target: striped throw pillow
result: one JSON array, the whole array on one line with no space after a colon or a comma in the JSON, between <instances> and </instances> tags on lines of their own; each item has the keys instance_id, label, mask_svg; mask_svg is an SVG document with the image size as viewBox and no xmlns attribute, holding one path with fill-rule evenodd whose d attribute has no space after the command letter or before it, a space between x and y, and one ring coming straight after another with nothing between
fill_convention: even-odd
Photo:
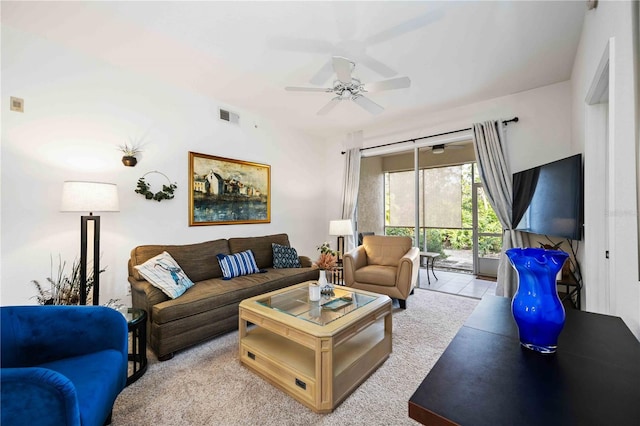
<instances>
[{"instance_id":1,"label":"striped throw pillow","mask_svg":"<svg viewBox=\"0 0 640 426\"><path fill-rule=\"evenodd\" d=\"M230 255L219 254L216 256L223 274L223 280L229 280L234 277L245 275L248 275L261 272L257 266L252 250L247 250L245 251Z\"/></svg>"}]
</instances>

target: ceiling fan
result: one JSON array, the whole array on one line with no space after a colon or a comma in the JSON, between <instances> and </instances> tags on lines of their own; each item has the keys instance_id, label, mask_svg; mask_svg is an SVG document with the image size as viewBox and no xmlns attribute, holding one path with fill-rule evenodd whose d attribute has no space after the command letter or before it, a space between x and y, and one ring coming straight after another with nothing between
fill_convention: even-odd
<instances>
[{"instance_id":1,"label":"ceiling fan","mask_svg":"<svg viewBox=\"0 0 640 426\"><path fill-rule=\"evenodd\" d=\"M366 7L356 2L342 2L329 2L334 10L340 41L334 43L323 39L313 39L282 37L271 37L267 39L268 46L274 49L337 56L344 56L352 58L360 64L385 78L389 78L399 74L393 68L371 56L367 51L371 47L383 43L425 27L443 18L445 14L443 10L451 5L440 5L436 8L430 4L427 12L365 37L356 37L358 11ZM309 82L314 85L319 86L326 84L332 76L332 61L327 61L313 76Z\"/></svg>"},{"instance_id":2,"label":"ceiling fan","mask_svg":"<svg viewBox=\"0 0 640 426\"><path fill-rule=\"evenodd\" d=\"M313 92L319 92L332 93L336 95L322 108L316 113L319 115L325 115L342 101L351 100L364 109L372 114L376 115L382 112L384 108L362 94L388 90L407 88L410 86L411 82L408 77L402 77L370 83L364 84L358 79L351 75L355 67L355 63L346 58L335 55L332 59L333 68L337 77L332 87L328 88L302 87L284 87L288 91Z\"/></svg>"}]
</instances>

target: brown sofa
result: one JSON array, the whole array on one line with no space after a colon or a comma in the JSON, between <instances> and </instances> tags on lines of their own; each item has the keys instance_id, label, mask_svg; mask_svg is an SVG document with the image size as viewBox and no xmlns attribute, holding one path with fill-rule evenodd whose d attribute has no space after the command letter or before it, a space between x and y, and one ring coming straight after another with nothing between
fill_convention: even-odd
<instances>
[{"instance_id":1,"label":"brown sofa","mask_svg":"<svg viewBox=\"0 0 640 426\"><path fill-rule=\"evenodd\" d=\"M129 280L131 286L133 307L143 309L147 312L147 341L160 360L172 359L174 352L191 346L221 334L238 328L238 304L244 299L309 280L318 280L319 272L308 257L300 256L301 268L273 269L272 243L290 246L287 233L257 237L222 239L195 244L177 245L147 245L135 247L131 252L131 257L128 264ZM166 251L172 256L195 285L174 300L142 278L134 267L159 254ZM237 277L224 281L216 255L237 253L248 249L253 251L257 266L268 272Z\"/></svg>"}]
</instances>

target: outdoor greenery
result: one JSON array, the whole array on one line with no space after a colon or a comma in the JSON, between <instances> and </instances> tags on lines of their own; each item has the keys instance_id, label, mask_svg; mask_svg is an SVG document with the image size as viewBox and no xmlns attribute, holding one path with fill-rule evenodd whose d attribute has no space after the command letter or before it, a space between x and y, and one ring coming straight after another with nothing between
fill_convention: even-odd
<instances>
[{"instance_id":1,"label":"outdoor greenery","mask_svg":"<svg viewBox=\"0 0 640 426\"><path fill-rule=\"evenodd\" d=\"M426 247L426 251L440 253L442 260L448 256L444 252L441 230L435 229L426 229L426 236L427 242ZM408 236L414 239L414 228L402 227L386 227L386 235L399 236ZM419 247L425 247L424 236L421 232L419 240Z\"/></svg>"},{"instance_id":2,"label":"outdoor greenery","mask_svg":"<svg viewBox=\"0 0 640 426\"><path fill-rule=\"evenodd\" d=\"M460 187L462 192L461 197L462 202L461 215L461 229L436 229L430 228L426 229L427 244L426 245L427 251L440 253L445 258L444 249L463 250L471 250L473 246L473 184L472 179L475 175L475 181L478 182L477 173L472 173L475 164L465 164L460 167L461 172L459 176L460 180L455 186ZM485 233L502 234L502 227L482 188L478 192L478 232ZM390 172L385 175L386 186L385 203L385 219L387 235L404 235L414 237L414 229L412 225L395 227L391 226L391 204L402 199L404 204L408 203L411 197L400 197L389 192ZM479 237L479 251L481 256L493 253L499 253L501 249L501 237ZM401 205L399 211L413 210L413 205ZM419 240L419 247L425 247L424 240L424 235L422 231ZM437 185L444 187L448 182L438 182Z\"/></svg>"}]
</instances>

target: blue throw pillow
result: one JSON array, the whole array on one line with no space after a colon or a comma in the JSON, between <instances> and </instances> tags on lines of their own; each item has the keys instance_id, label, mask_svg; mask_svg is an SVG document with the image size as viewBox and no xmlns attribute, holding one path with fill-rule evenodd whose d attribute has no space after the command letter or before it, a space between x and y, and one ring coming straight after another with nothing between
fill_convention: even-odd
<instances>
[{"instance_id":1,"label":"blue throw pillow","mask_svg":"<svg viewBox=\"0 0 640 426\"><path fill-rule=\"evenodd\" d=\"M245 275L248 275L261 272L257 266L252 250L247 250L245 251L230 255L219 254L216 256L219 262L220 267L222 271L224 280L229 280L234 277Z\"/></svg>"},{"instance_id":2,"label":"blue throw pillow","mask_svg":"<svg viewBox=\"0 0 640 426\"><path fill-rule=\"evenodd\" d=\"M294 248L273 243L272 242L273 258L273 268L301 268L301 266L297 252Z\"/></svg>"}]
</instances>

